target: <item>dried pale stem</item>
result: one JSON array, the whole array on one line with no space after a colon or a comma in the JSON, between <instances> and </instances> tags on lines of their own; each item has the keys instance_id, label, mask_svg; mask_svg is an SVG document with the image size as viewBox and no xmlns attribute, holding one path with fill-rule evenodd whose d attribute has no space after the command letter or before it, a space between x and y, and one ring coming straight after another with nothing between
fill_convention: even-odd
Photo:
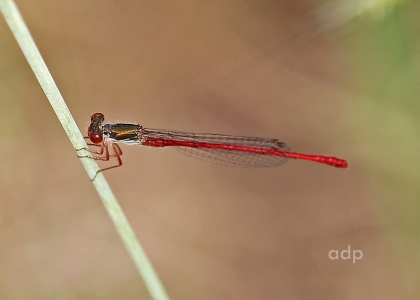
<instances>
[{"instance_id":1,"label":"dried pale stem","mask_svg":"<svg viewBox=\"0 0 420 300\"><path fill-rule=\"evenodd\" d=\"M81 149L86 148L86 143L53 79L34 42L13 0L0 0L0 9L6 20L12 32L49 101L72 144L75 149ZM107 182L101 172L95 177L99 168L96 162L92 159L80 158L88 174L89 178L94 178L93 183L118 232L133 260L149 291L154 299L169 299L153 267L142 248ZM82 150L80 156L85 156L89 155L88 151Z\"/></svg>"}]
</instances>

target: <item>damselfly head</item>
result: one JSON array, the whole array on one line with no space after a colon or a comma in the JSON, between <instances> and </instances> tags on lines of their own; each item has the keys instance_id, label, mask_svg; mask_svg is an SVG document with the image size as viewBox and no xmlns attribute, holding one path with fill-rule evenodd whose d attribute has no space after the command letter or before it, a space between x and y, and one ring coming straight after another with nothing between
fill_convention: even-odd
<instances>
[{"instance_id":1,"label":"damselfly head","mask_svg":"<svg viewBox=\"0 0 420 300\"><path fill-rule=\"evenodd\" d=\"M88 135L90 139L94 144L98 144L102 143L103 139L102 124L104 120L104 115L101 113L96 113L91 116L91 123L88 128Z\"/></svg>"}]
</instances>

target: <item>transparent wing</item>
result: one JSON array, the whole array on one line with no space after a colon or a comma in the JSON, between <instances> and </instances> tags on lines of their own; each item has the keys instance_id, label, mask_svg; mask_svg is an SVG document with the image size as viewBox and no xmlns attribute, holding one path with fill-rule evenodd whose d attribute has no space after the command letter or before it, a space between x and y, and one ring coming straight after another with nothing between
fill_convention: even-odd
<instances>
[{"instance_id":1,"label":"transparent wing","mask_svg":"<svg viewBox=\"0 0 420 300\"><path fill-rule=\"evenodd\" d=\"M286 157L261 153L241 151L239 146L237 150L215 149L210 147L204 148L199 146L200 143L207 143L211 145L229 145L251 147L260 149L275 150L283 152L289 152L290 148L287 144L275 139L255 137L234 136L215 134L200 134L184 132L153 129L143 129L143 136L173 141L189 142L189 146L173 146L171 147L184 154L192 157L211 162L228 166L241 167L270 167L282 165L287 161Z\"/></svg>"}]
</instances>

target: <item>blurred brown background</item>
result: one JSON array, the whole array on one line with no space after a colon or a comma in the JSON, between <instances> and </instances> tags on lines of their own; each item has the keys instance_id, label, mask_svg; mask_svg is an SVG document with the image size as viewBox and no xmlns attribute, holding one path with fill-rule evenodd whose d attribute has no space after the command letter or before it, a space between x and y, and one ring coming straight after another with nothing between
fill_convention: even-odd
<instances>
[{"instance_id":1,"label":"blurred brown background","mask_svg":"<svg viewBox=\"0 0 420 300\"><path fill-rule=\"evenodd\" d=\"M124 147L124 166L105 174L171 297L176 299L415 299L419 292L420 246L419 131L419 2L378 3L376 7L359 7L336 1L232 1L17 1L18 6L80 129L86 133L90 113L103 112L109 122L134 122L149 127L201 132L277 137L290 144L293 151L342 157L349 161L349 170L342 170L307 162L291 161L280 168L258 169L227 168L187 157L169 149ZM0 125L1 131L0 170L0 299L150 299L149 295L79 161L6 24L2 17L0 23ZM351 250L363 250L364 258L354 264L348 260L330 260L329 250L346 250L350 244Z\"/></svg>"}]
</instances>

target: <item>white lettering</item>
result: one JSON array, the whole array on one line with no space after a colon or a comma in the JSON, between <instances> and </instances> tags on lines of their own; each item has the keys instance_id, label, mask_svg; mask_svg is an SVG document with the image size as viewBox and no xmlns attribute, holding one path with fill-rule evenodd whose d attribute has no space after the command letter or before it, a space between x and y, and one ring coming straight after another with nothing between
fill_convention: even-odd
<instances>
[{"instance_id":1,"label":"white lettering","mask_svg":"<svg viewBox=\"0 0 420 300\"><path fill-rule=\"evenodd\" d=\"M337 260L341 258L343 260L351 260L354 265L357 261L362 259L364 254L362 250L351 250L351 246L349 244L347 248L348 249L340 250L342 251L334 249L328 252L328 257L332 260Z\"/></svg>"},{"instance_id":2,"label":"white lettering","mask_svg":"<svg viewBox=\"0 0 420 300\"><path fill-rule=\"evenodd\" d=\"M336 260L340 258L339 257L338 250L333 250L329 251L329 255L328 253L330 259L332 260Z\"/></svg>"},{"instance_id":3,"label":"white lettering","mask_svg":"<svg viewBox=\"0 0 420 300\"><path fill-rule=\"evenodd\" d=\"M353 250L353 264L357 261L355 260L359 260L363 258L363 252L360 250ZM358 253L358 256L356 256L356 253Z\"/></svg>"}]
</instances>

